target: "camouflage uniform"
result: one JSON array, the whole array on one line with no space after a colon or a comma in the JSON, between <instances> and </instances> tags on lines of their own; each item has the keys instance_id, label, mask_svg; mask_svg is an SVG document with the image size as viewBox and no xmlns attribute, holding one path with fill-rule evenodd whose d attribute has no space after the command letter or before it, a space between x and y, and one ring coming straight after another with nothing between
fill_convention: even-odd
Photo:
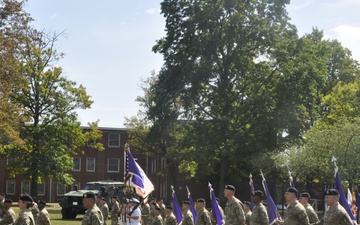
<instances>
[{"instance_id":1,"label":"camouflage uniform","mask_svg":"<svg viewBox=\"0 0 360 225\"><path fill-rule=\"evenodd\" d=\"M245 224L248 225L250 224L250 220L252 213L253 212L249 211L245 213Z\"/></svg>"},{"instance_id":2,"label":"camouflage uniform","mask_svg":"<svg viewBox=\"0 0 360 225\"><path fill-rule=\"evenodd\" d=\"M82 225L103 225L103 216L100 209L94 203L94 206L86 211L82 221Z\"/></svg>"},{"instance_id":3,"label":"camouflage uniform","mask_svg":"<svg viewBox=\"0 0 360 225\"><path fill-rule=\"evenodd\" d=\"M142 215L141 217L143 225L151 225L149 224L148 223L148 219L150 212L150 206L147 202L147 204L144 204L141 209L141 215Z\"/></svg>"},{"instance_id":4,"label":"camouflage uniform","mask_svg":"<svg viewBox=\"0 0 360 225\"><path fill-rule=\"evenodd\" d=\"M194 225L193 218L193 216L191 212L189 211L191 210L187 210L184 214L182 220L179 225Z\"/></svg>"},{"instance_id":5,"label":"camouflage uniform","mask_svg":"<svg viewBox=\"0 0 360 225\"><path fill-rule=\"evenodd\" d=\"M107 225L107 221L109 213L109 209L107 204L106 203L102 205L101 205L100 209L103 215L104 221L104 225Z\"/></svg>"},{"instance_id":6,"label":"camouflage uniform","mask_svg":"<svg viewBox=\"0 0 360 225\"><path fill-rule=\"evenodd\" d=\"M5 200L4 198L1 202L0 200L0 218L3 218L6 212L4 208L4 204Z\"/></svg>"},{"instance_id":7,"label":"camouflage uniform","mask_svg":"<svg viewBox=\"0 0 360 225\"><path fill-rule=\"evenodd\" d=\"M5 212L5 214L0 222L0 225L10 225L14 224L16 216L15 217L15 213L14 210L10 208L10 209Z\"/></svg>"},{"instance_id":8,"label":"camouflage uniform","mask_svg":"<svg viewBox=\"0 0 360 225\"><path fill-rule=\"evenodd\" d=\"M161 215L157 215L159 216L156 216L152 224L153 225L163 225L163 219Z\"/></svg>"},{"instance_id":9,"label":"camouflage uniform","mask_svg":"<svg viewBox=\"0 0 360 225\"><path fill-rule=\"evenodd\" d=\"M51 225L50 221L50 217L48 211L44 208L38 213L36 221L36 225Z\"/></svg>"},{"instance_id":10,"label":"camouflage uniform","mask_svg":"<svg viewBox=\"0 0 360 225\"><path fill-rule=\"evenodd\" d=\"M211 221L213 225L217 225L216 217L213 211L212 210L210 211ZM218 205L220 212L221 215L223 220L225 221L225 218L224 211L220 205Z\"/></svg>"},{"instance_id":11,"label":"camouflage uniform","mask_svg":"<svg viewBox=\"0 0 360 225\"><path fill-rule=\"evenodd\" d=\"M110 213L111 225L119 225L119 216L118 216L120 212L120 206L118 202L116 202L115 206L113 203L112 208Z\"/></svg>"},{"instance_id":12,"label":"camouflage uniform","mask_svg":"<svg viewBox=\"0 0 360 225\"><path fill-rule=\"evenodd\" d=\"M268 225L269 223L269 221L266 207L261 203L260 204L255 206L253 209L250 220L250 224L253 225Z\"/></svg>"},{"instance_id":13,"label":"camouflage uniform","mask_svg":"<svg viewBox=\"0 0 360 225\"><path fill-rule=\"evenodd\" d=\"M322 223L324 225L351 225L353 224L350 217L344 208L338 203L335 206L330 208L330 206L325 212L325 214Z\"/></svg>"},{"instance_id":14,"label":"camouflage uniform","mask_svg":"<svg viewBox=\"0 0 360 225\"><path fill-rule=\"evenodd\" d=\"M26 209L22 211L19 215L19 216L15 222L14 225L35 225L35 221L30 209Z\"/></svg>"},{"instance_id":15,"label":"camouflage uniform","mask_svg":"<svg viewBox=\"0 0 360 225\"><path fill-rule=\"evenodd\" d=\"M306 204L308 205L304 206L306 210L307 215L309 219L309 223L311 224L315 224L319 222L318 216L313 208L310 204Z\"/></svg>"},{"instance_id":16,"label":"camouflage uniform","mask_svg":"<svg viewBox=\"0 0 360 225\"><path fill-rule=\"evenodd\" d=\"M200 210L197 215L196 220L196 221L195 225L211 225L211 220L209 211L205 208L201 210Z\"/></svg>"},{"instance_id":17,"label":"camouflage uniform","mask_svg":"<svg viewBox=\"0 0 360 225\"><path fill-rule=\"evenodd\" d=\"M228 225L244 225L245 223L245 217L243 209L243 205L241 201L235 197L232 197L234 198L226 203L225 212L225 224Z\"/></svg>"},{"instance_id":18,"label":"camouflage uniform","mask_svg":"<svg viewBox=\"0 0 360 225\"><path fill-rule=\"evenodd\" d=\"M296 200L295 202L287 206L287 208L285 214L285 225L309 225L309 220L305 209L303 205Z\"/></svg>"},{"instance_id":19,"label":"camouflage uniform","mask_svg":"<svg viewBox=\"0 0 360 225\"><path fill-rule=\"evenodd\" d=\"M171 212L171 213L168 217L168 215L166 216L164 221L164 225L177 225L177 220L174 214Z\"/></svg>"},{"instance_id":20,"label":"camouflage uniform","mask_svg":"<svg viewBox=\"0 0 360 225\"><path fill-rule=\"evenodd\" d=\"M165 211L165 207L163 203L161 206L159 206L161 210L161 215L163 219L164 219L166 215Z\"/></svg>"},{"instance_id":21,"label":"camouflage uniform","mask_svg":"<svg viewBox=\"0 0 360 225\"><path fill-rule=\"evenodd\" d=\"M37 216L39 212L40 211L36 202L33 202L33 205L30 209L33 215L34 221L38 220L37 219Z\"/></svg>"},{"instance_id":22,"label":"camouflage uniform","mask_svg":"<svg viewBox=\"0 0 360 225\"><path fill-rule=\"evenodd\" d=\"M152 209L151 207L150 212L147 219L147 225L152 225L154 220L155 220L154 209Z\"/></svg>"}]
</instances>

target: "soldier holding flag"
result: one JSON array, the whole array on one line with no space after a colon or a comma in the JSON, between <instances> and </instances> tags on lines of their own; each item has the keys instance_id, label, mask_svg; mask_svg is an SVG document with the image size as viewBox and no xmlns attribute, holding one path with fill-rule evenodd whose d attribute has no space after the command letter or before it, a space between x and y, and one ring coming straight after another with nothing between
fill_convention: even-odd
<instances>
[{"instance_id":1,"label":"soldier holding flag","mask_svg":"<svg viewBox=\"0 0 360 225\"><path fill-rule=\"evenodd\" d=\"M339 203L339 196L340 198L339 192L335 189L331 189L325 192L325 199L326 203L329 207L325 212L325 214L323 220L318 224L329 225L353 225L353 224L349 215L346 211Z\"/></svg>"}]
</instances>

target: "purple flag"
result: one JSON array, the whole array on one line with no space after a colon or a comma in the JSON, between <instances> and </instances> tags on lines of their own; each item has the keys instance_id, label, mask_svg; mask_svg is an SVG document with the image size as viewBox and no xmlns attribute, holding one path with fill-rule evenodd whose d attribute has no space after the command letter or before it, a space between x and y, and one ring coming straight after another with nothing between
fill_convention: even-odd
<instances>
[{"instance_id":1,"label":"purple flag","mask_svg":"<svg viewBox=\"0 0 360 225\"><path fill-rule=\"evenodd\" d=\"M173 186L171 186L172 190L173 205L173 209L178 225L182 220L182 215L180 207L174 190Z\"/></svg>"},{"instance_id":2,"label":"purple flag","mask_svg":"<svg viewBox=\"0 0 360 225\"><path fill-rule=\"evenodd\" d=\"M255 205L252 201L252 197L254 193L255 190L254 189L252 177L252 175L250 172L249 178L250 178L249 182L250 190L250 195L251 209L253 209Z\"/></svg>"},{"instance_id":3,"label":"purple flag","mask_svg":"<svg viewBox=\"0 0 360 225\"><path fill-rule=\"evenodd\" d=\"M188 194L188 200L190 203L190 210L193 216L193 220L194 224L196 223L196 219L197 215L196 211L194 207L194 204L192 199L191 194L187 186L186 186Z\"/></svg>"},{"instance_id":4,"label":"purple flag","mask_svg":"<svg viewBox=\"0 0 360 225\"><path fill-rule=\"evenodd\" d=\"M269 220L269 224L271 225L275 223L277 219L281 220L280 214L277 212L277 208L271 196L267 185L266 180L261 171L262 178L263 176L263 182L262 180L264 190L266 195L267 201L267 209Z\"/></svg>"},{"instance_id":5,"label":"purple flag","mask_svg":"<svg viewBox=\"0 0 360 225\"><path fill-rule=\"evenodd\" d=\"M335 173L336 171L335 178L335 187L339 193L340 195L339 203L344 207L346 211L349 215L355 225L357 224L355 218L349 205L345 196L339 173L336 166Z\"/></svg>"},{"instance_id":6,"label":"purple flag","mask_svg":"<svg viewBox=\"0 0 360 225\"><path fill-rule=\"evenodd\" d=\"M223 218L220 211L218 203L216 200L216 198L214 192L212 188L212 186L209 182L208 184L210 191L210 197L212 205L212 211L216 220L217 224L218 225L222 225L223 223Z\"/></svg>"}]
</instances>

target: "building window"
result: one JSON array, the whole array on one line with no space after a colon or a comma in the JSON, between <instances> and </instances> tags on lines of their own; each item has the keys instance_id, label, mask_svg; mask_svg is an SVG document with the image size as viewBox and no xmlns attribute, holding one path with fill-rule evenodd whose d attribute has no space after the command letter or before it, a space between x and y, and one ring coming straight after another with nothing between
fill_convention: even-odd
<instances>
[{"instance_id":1,"label":"building window","mask_svg":"<svg viewBox=\"0 0 360 225\"><path fill-rule=\"evenodd\" d=\"M14 195L15 193L15 181L13 180L7 180L6 183L6 195Z\"/></svg>"},{"instance_id":2,"label":"building window","mask_svg":"<svg viewBox=\"0 0 360 225\"><path fill-rule=\"evenodd\" d=\"M109 158L108 161L108 172L119 172L119 171L120 163L119 165L120 160L117 158Z\"/></svg>"},{"instance_id":3,"label":"building window","mask_svg":"<svg viewBox=\"0 0 360 225\"><path fill-rule=\"evenodd\" d=\"M21 192L24 193L31 193L30 190L30 181L22 181L21 184Z\"/></svg>"},{"instance_id":4,"label":"building window","mask_svg":"<svg viewBox=\"0 0 360 225\"><path fill-rule=\"evenodd\" d=\"M37 187L39 197L40 196L44 196L45 194L45 183L41 183L43 184L38 184Z\"/></svg>"},{"instance_id":5,"label":"building window","mask_svg":"<svg viewBox=\"0 0 360 225\"><path fill-rule=\"evenodd\" d=\"M111 147L120 147L120 134L109 134L108 137L108 146Z\"/></svg>"},{"instance_id":6,"label":"building window","mask_svg":"<svg viewBox=\"0 0 360 225\"><path fill-rule=\"evenodd\" d=\"M95 158L93 157L88 157L86 160L86 168L88 172L95 172Z\"/></svg>"},{"instance_id":7,"label":"building window","mask_svg":"<svg viewBox=\"0 0 360 225\"><path fill-rule=\"evenodd\" d=\"M89 140L86 145L89 147L92 147L95 143L96 145L96 140Z\"/></svg>"},{"instance_id":8,"label":"building window","mask_svg":"<svg viewBox=\"0 0 360 225\"><path fill-rule=\"evenodd\" d=\"M73 171L81 171L81 158L79 157L74 157L73 160Z\"/></svg>"},{"instance_id":9,"label":"building window","mask_svg":"<svg viewBox=\"0 0 360 225\"><path fill-rule=\"evenodd\" d=\"M79 189L81 189L80 184L80 182L73 182L73 184L71 186L71 191L81 190Z\"/></svg>"},{"instance_id":10,"label":"building window","mask_svg":"<svg viewBox=\"0 0 360 225\"><path fill-rule=\"evenodd\" d=\"M156 164L156 159L153 159L152 162L152 167L151 165L152 171L150 172L155 173L156 173L157 169Z\"/></svg>"},{"instance_id":11,"label":"building window","mask_svg":"<svg viewBox=\"0 0 360 225\"><path fill-rule=\"evenodd\" d=\"M57 195L59 196L63 196L66 192L66 186L65 185L57 184Z\"/></svg>"}]
</instances>

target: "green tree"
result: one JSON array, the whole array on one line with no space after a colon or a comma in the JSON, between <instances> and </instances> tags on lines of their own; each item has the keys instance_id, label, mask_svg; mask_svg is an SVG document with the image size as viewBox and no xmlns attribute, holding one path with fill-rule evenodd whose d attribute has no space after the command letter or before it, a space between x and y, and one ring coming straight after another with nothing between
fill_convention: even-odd
<instances>
[{"instance_id":1,"label":"green tree","mask_svg":"<svg viewBox=\"0 0 360 225\"><path fill-rule=\"evenodd\" d=\"M72 156L75 154L81 154L79 147L84 145L88 140L101 138L101 134L97 127L97 123L89 124L93 130L84 133L77 119L76 109L86 109L90 107L92 102L84 87L69 80L63 74L62 69L55 64L64 55L57 52L54 46L60 35L55 34L51 35L31 29L27 32L28 38L23 46L18 59L21 63L20 72L25 79L21 89L16 92L12 92L9 99L23 111L27 120L22 121L23 126L20 136L25 143L25 146L14 144L7 145L3 149L10 162L8 167L11 175L22 174L31 179L31 194L37 196L37 184L42 182L44 178L53 177L57 182L65 184L71 184L73 180L68 171L72 169L73 161ZM95 144L94 148L103 149L101 145Z\"/></svg>"}]
</instances>

